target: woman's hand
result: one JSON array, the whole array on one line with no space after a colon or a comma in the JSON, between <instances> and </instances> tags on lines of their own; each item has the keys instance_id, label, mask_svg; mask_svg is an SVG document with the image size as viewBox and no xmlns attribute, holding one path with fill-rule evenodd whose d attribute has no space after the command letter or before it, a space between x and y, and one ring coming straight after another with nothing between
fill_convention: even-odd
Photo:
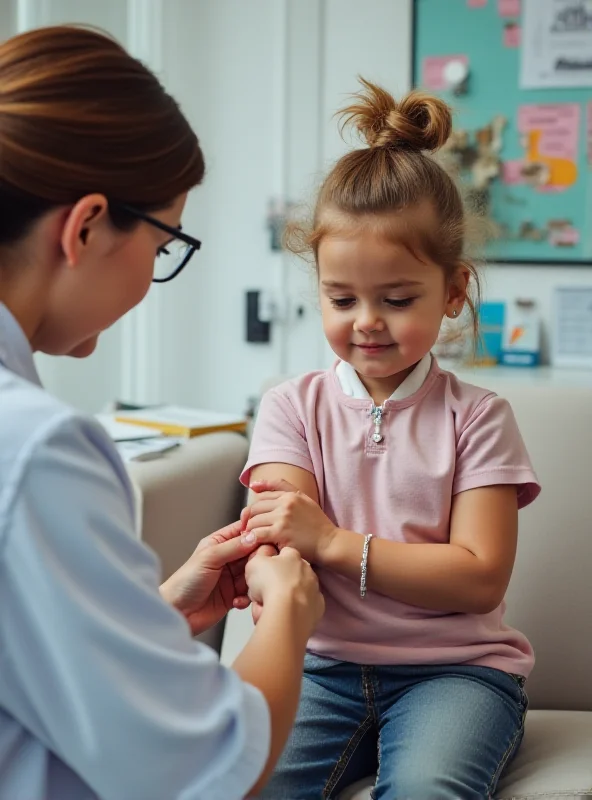
<instances>
[{"instance_id":1,"label":"woman's hand","mask_svg":"<svg viewBox=\"0 0 592 800\"><path fill-rule=\"evenodd\" d=\"M241 535L244 531L243 524L239 521L203 539L187 562L160 587L161 596L185 616L194 636L213 626L233 608L244 609L250 605L245 578L245 567L249 556L257 547L256 542L248 542Z\"/></svg>"},{"instance_id":2,"label":"woman's hand","mask_svg":"<svg viewBox=\"0 0 592 800\"><path fill-rule=\"evenodd\" d=\"M277 608L284 603L298 609L298 621L306 628L307 636L311 634L324 613L325 606L323 597L320 591L318 579L309 563L301 558L298 552L292 548L286 546L279 554L271 555L272 549L264 546L248 560L245 572L248 586L249 596L253 602L254 618L255 624L266 612L266 608Z\"/></svg>"},{"instance_id":3,"label":"woman's hand","mask_svg":"<svg viewBox=\"0 0 592 800\"><path fill-rule=\"evenodd\" d=\"M278 551L275 545L261 545L248 557L248 561L250 561L254 558L259 558L272 557L278 555ZM256 626L261 616L262 610L262 605L251 597L251 611L253 622Z\"/></svg>"},{"instance_id":4,"label":"woman's hand","mask_svg":"<svg viewBox=\"0 0 592 800\"><path fill-rule=\"evenodd\" d=\"M287 547L296 548L303 558L312 563L319 563L322 559L322 553L330 544L337 531L337 527L329 519L314 500L299 491L286 481L280 480L252 484L250 488L257 493L257 497L243 517L247 533L242 537L246 544L252 544L251 535L255 538L256 544L274 544L280 549Z\"/></svg>"}]
</instances>

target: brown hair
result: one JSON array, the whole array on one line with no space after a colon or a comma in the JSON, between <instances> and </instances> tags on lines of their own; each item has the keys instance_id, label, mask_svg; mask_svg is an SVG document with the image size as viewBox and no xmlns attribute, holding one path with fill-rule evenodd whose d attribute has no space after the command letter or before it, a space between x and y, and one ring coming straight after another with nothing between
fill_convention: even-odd
<instances>
[{"instance_id":1,"label":"brown hair","mask_svg":"<svg viewBox=\"0 0 592 800\"><path fill-rule=\"evenodd\" d=\"M360 78L363 89L353 96L353 103L340 111L342 131L352 124L368 147L353 150L339 159L321 185L310 227L295 224L288 229L287 242L289 249L299 254L311 252L317 262L319 243L331 228L331 221L327 219L327 211L353 217L384 215L430 203L433 214L418 220L414 230L409 230L405 244L417 255L423 254L442 267L449 280L461 265L471 272L471 294L466 299L472 315L475 335L477 331L476 307L480 296L479 276L475 264L464 255L467 223L463 202L455 182L440 164L430 155L445 144L452 130L452 118L450 108L438 98L416 90L411 92L398 102L384 89Z\"/></svg>"},{"instance_id":2,"label":"brown hair","mask_svg":"<svg viewBox=\"0 0 592 800\"><path fill-rule=\"evenodd\" d=\"M102 33L79 26L55 26L35 30L16 36L0 45L0 245L13 243L22 237L33 222L51 207L77 202L83 195L99 191L109 199L112 222L124 230L136 224L117 204L126 203L147 211L165 208L179 196L201 182L205 170L198 139L176 103L144 64L129 55L118 43Z\"/></svg>"}]
</instances>

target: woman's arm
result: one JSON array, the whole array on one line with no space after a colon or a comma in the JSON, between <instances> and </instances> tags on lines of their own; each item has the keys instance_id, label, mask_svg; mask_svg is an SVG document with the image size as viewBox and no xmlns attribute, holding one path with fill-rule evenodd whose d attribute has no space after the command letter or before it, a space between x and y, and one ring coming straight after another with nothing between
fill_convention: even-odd
<instances>
[{"instance_id":1,"label":"woman's arm","mask_svg":"<svg viewBox=\"0 0 592 800\"><path fill-rule=\"evenodd\" d=\"M271 718L271 736L269 753L265 767L252 791L257 793L268 779L284 747L294 721L298 705L306 644L324 606L319 590L316 576L295 550L283 549L281 557L248 563L245 555L254 548L240 538L240 524L235 524L213 534L202 541L188 562L161 587L161 595L188 619L192 633L204 629L206 621L214 623L233 606L243 608L249 603L237 605L237 600L247 600L247 591L259 606L258 623L253 635L232 665L244 682L256 687L266 699ZM274 659L270 660L267 655L273 651ZM269 549L276 556L275 547ZM249 574L249 587L245 581Z\"/></svg>"},{"instance_id":2,"label":"woman's arm","mask_svg":"<svg viewBox=\"0 0 592 800\"><path fill-rule=\"evenodd\" d=\"M2 591L0 607L0 638L9 657L3 659L0 706L78 775L100 797L243 797L264 770L270 771L270 746L276 759L293 719L306 638L323 607L315 575L295 554L288 568L293 583L283 574L275 594L263 596L254 584L255 599L263 604L262 626L235 671L222 667L212 650L191 639L186 622L159 595L157 558L135 537L132 500L123 467L105 434L91 421L66 414L46 424L28 454L28 462L19 464L21 479L8 489L14 492L2 529ZM292 664L273 675L266 662L280 644ZM296 588L303 570L310 589L308 606ZM283 562L281 557L260 560L276 570Z\"/></svg>"},{"instance_id":3,"label":"woman's arm","mask_svg":"<svg viewBox=\"0 0 592 800\"><path fill-rule=\"evenodd\" d=\"M233 664L233 668L243 681L257 688L265 697L269 709L271 725L271 736L269 753L264 769L248 796L256 795L267 782L284 748L295 719L300 696L305 650L311 631L301 624L295 605L288 602L280 602L262 615L248 643ZM273 652L273 658L268 657Z\"/></svg>"},{"instance_id":4,"label":"woman's arm","mask_svg":"<svg viewBox=\"0 0 592 800\"><path fill-rule=\"evenodd\" d=\"M324 604L318 589L318 581L310 566L303 561L297 551L285 547L279 556L253 558L249 563L246 572L251 596L263 606L254 634L232 666L244 681L258 688L267 700L271 721L271 742L267 762L251 793L256 794L266 782L280 757L295 719L299 700L306 643L324 609Z\"/></svg>"},{"instance_id":5,"label":"woman's arm","mask_svg":"<svg viewBox=\"0 0 592 800\"><path fill-rule=\"evenodd\" d=\"M373 538L369 548L367 588L408 604L441 611L485 614L497 607L503 598L512 572L517 542L517 489L513 484L478 488L457 494L453 499L450 527L450 542L446 544L408 544ZM308 560L359 581L364 534L336 528L314 502L316 486L310 473L280 464L270 464L254 469L251 483L261 492L252 507L248 528L255 531L259 541L295 546ZM280 481L290 479L294 491L282 493L264 490L287 486Z\"/></svg>"}]
</instances>

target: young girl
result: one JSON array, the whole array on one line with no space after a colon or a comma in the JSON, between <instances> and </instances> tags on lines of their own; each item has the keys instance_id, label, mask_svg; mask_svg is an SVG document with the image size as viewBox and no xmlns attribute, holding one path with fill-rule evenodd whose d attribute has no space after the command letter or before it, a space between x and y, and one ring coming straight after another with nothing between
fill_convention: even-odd
<instances>
[{"instance_id":1,"label":"young girl","mask_svg":"<svg viewBox=\"0 0 592 800\"><path fill-rule=\"evenodd\" d=\"M248 528L258 542L297 548L318 570L327 605L326 615L310 642L297 726L264 798L336 798L344 787L371 773L378 772L374 798L429 800L489 797L521 741L527 702L522 686L533 665L533 652L524 635L503 625L504 597L515 558L518 509L534 500L540 490L509 405L491 392L466 384L441 369L430 354L445 316L456 320L466 303L475 317L468 289L479 282L474 266L463 257L465 221L461 199L453 181L429 154L445 143L451 131L451 112L442 101L413 91L398 104L387 92L364 81L364 89L344 114L369 145L341 157L322 185L307 242L315 257L325 334L339 361L330 371L310 373L269 392L263 400L243 481L259 494L251 507Z\"/></svg>"}]
</instances>

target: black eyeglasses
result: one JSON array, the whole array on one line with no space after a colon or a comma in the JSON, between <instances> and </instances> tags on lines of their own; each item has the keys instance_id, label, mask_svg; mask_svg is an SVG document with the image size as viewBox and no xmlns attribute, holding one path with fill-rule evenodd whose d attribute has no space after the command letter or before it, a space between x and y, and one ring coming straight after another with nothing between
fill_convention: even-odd
<instances>
[{"instance_id":1,"label":"black eyeglasses","mask_svg":"<svg viewBox=\"0 0 592 800\"><path fill-rule=\"evenodd\" d=\"M195 252L201 248L201 242L185 233L179 228L170 226L156 218L139 210L132 206L116 203L116 207L153 226L174 237L171 241L158 249L155 264L153 282L164 283L172 280L183 270Z\"/></svg>"}]
</instances>

